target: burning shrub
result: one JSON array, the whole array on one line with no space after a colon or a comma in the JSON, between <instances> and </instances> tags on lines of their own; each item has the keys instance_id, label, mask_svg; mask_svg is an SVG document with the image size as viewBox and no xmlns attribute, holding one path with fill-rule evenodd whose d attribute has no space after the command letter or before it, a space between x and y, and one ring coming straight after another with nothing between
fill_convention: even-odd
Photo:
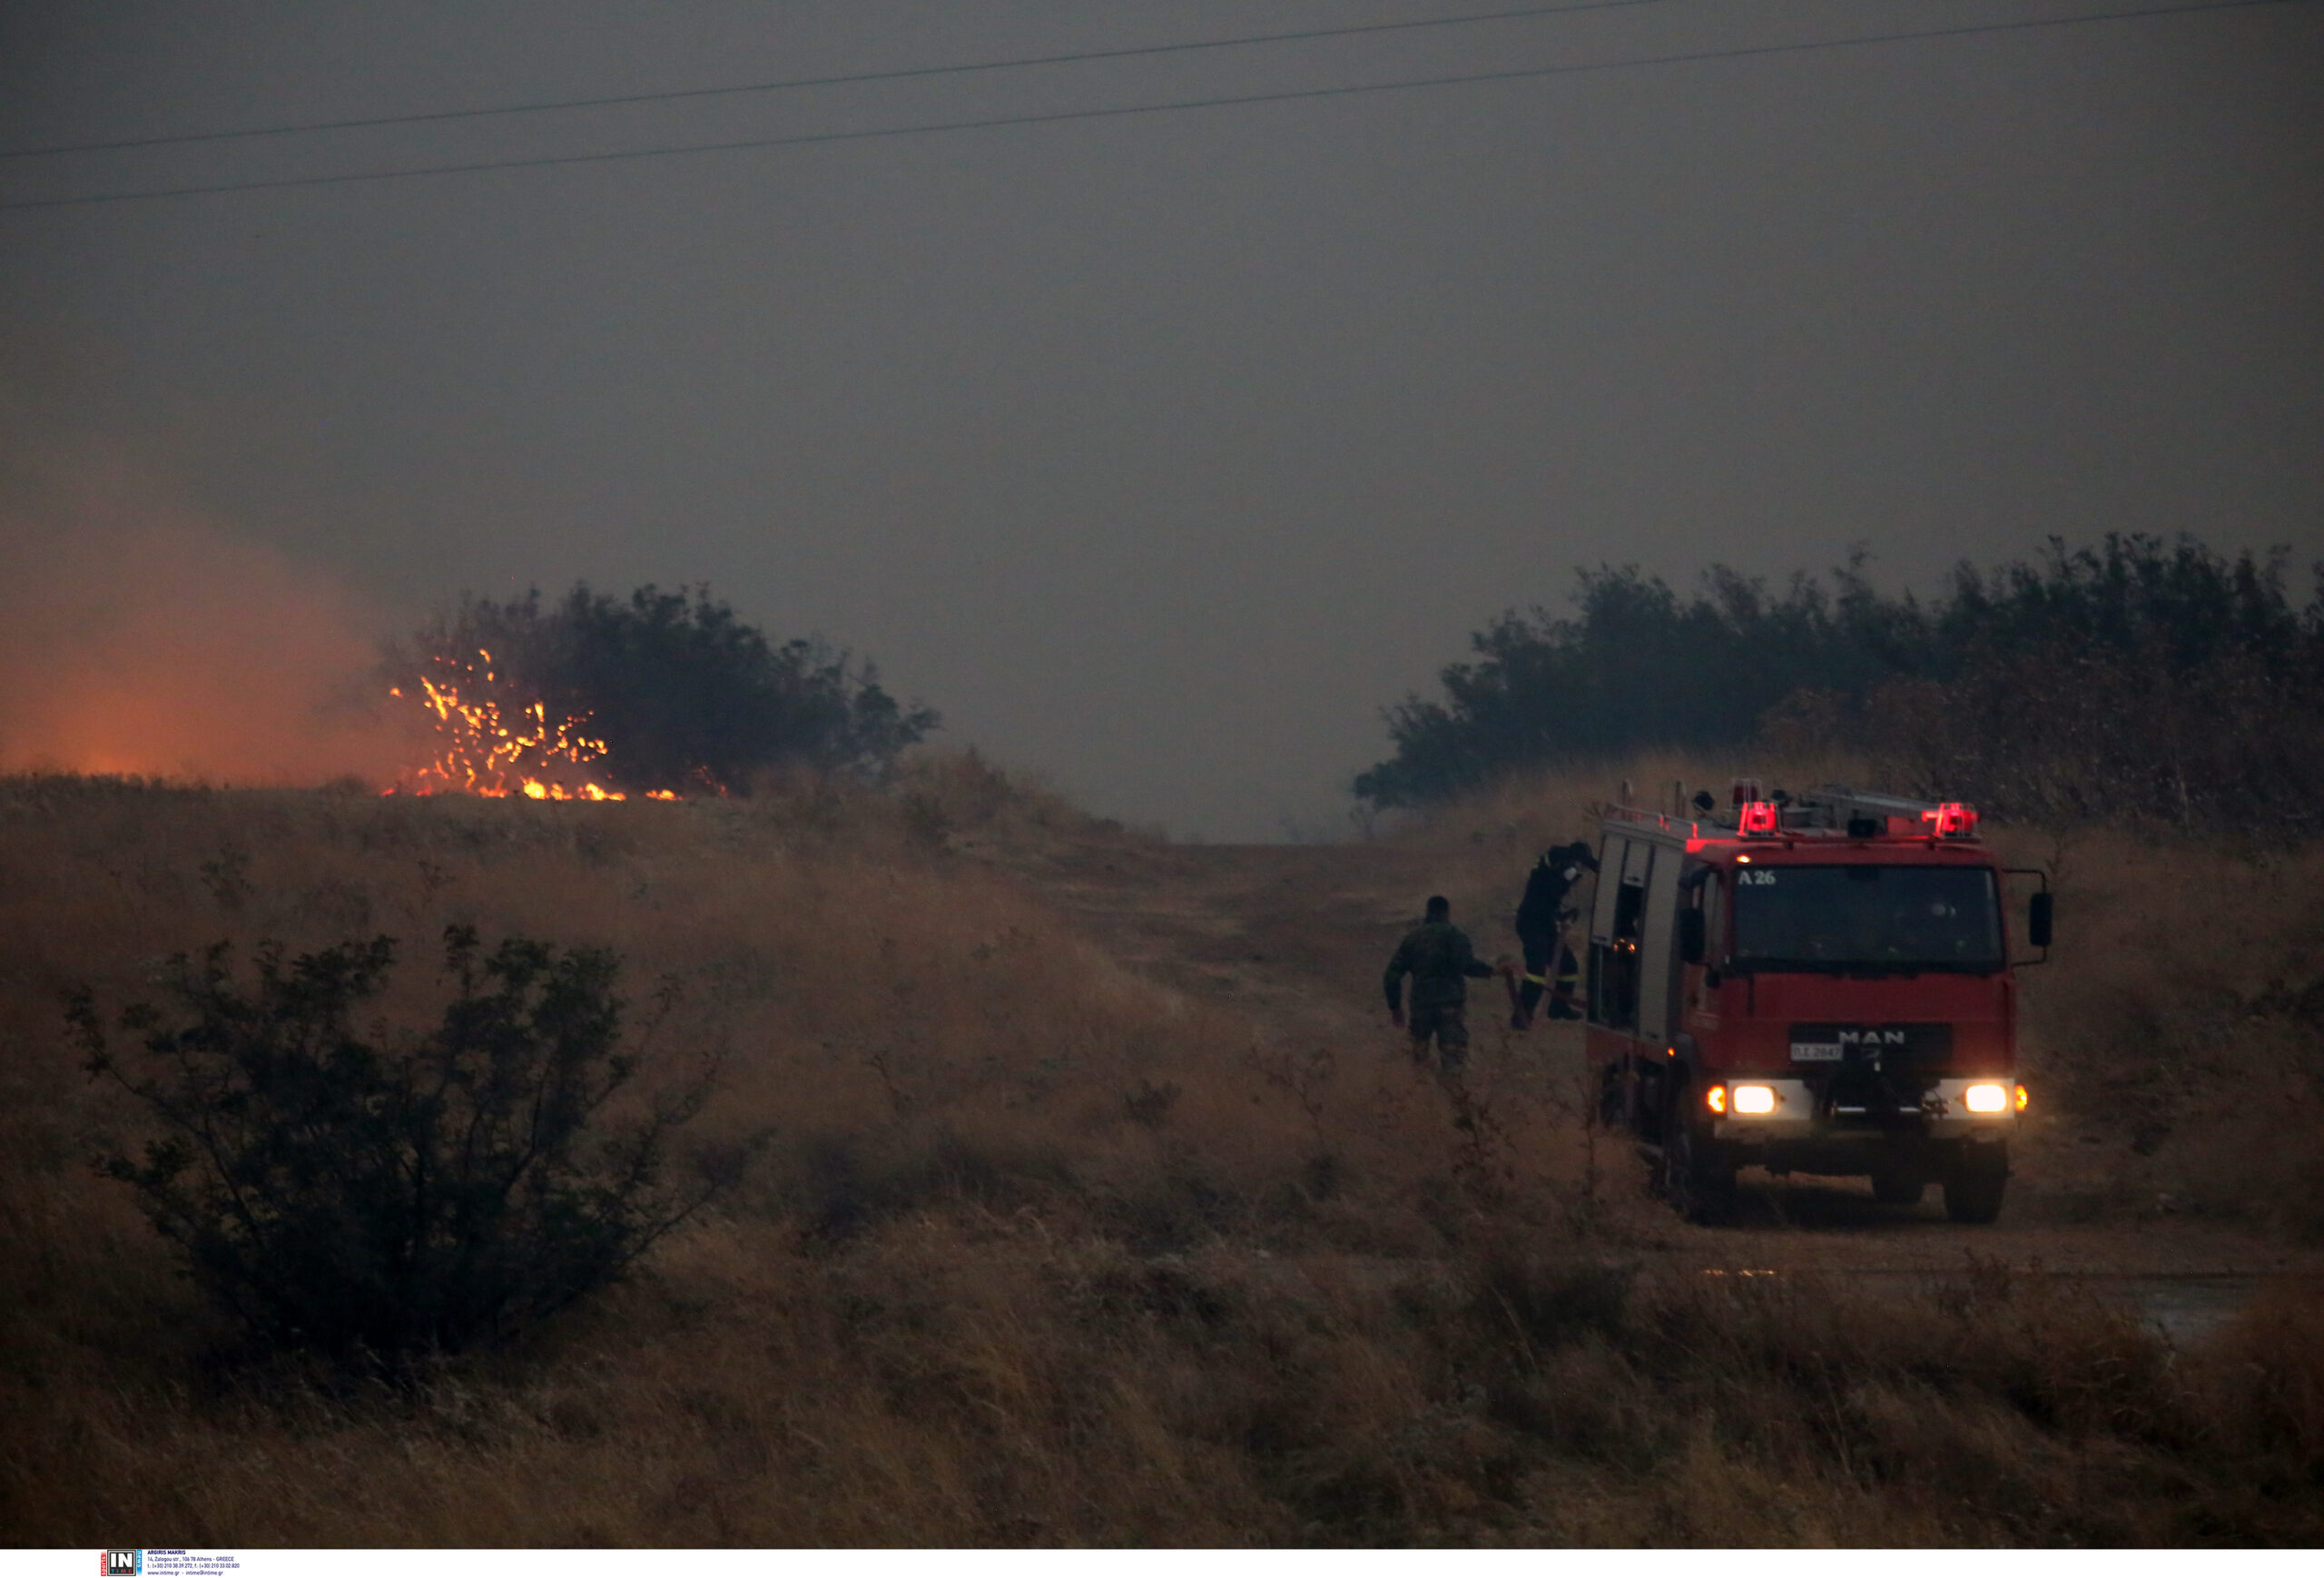
<instances>
[{"instance_id":1,"label":"burning shrub","mask_svg":"<svg viewBox=\"0 0 2324 1578\"><path fill-rule=\"evenodd\" d=\"M504 603L470 598L419 633L412 647L389 654L397 695L429 710L448 748L423 786L596 798L606 792L561 783L580 766L635 790L684 791L741 785L758 769L798 766L830 772L880 773L940 723L933 710L901 705L879 685L875 670L817 638L774 643L699 587L690 596L643 586L624 602L577 585L559 605L544 610L537 592Z\"/></svg>"},{"instance_id":2,"label":"burning shrub","mask_svg":"<svg viewBox=\"0 0 2324 1578\"><path fill-rule=\"evenodd\" d=\"M638 1070L638 1055L623 1050L615 957L510 937L486 956L472 928L447 931L447 967L458 990L435 1031L400 1045L359 1032L353 1016L380 995L394 961L392 938L345 943L284 962L275 944L260 949L253 990L235 985L222 942L195 961L177 955L166 978L174 1013L141 1002L120 1015L120 1029L142 1037L147 1069L132 1072L116 1060L91 992L75 992L68 1011L90 1073L116 1080L158 1119L164 1133L136 1160L114 1151L102 1170L133 1188L155 1228L187 1252L194 1276L265 1342L390 1360L428 1350L451 1352L507 1337L606 1282L715 1192L714 1173L680 1190L662 1183L667 1140L701 1106L707 1079L665 1092L618 1132L600 1121Z\"/></svg>"}]
</instances>

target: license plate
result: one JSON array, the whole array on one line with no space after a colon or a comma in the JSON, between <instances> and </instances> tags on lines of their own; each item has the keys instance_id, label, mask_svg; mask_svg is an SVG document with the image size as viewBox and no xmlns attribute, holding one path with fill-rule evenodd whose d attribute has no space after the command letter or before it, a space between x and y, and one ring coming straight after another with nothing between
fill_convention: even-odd
<instances>
[{"instance_id":1,"label":"license plate","mask_svg":"<svg viewBox=\"0 0 2324 1578\"><path fill-rule=\"evenodd\" d=\"M1839 1061L1843 1060L1843 1046L1837 1041L1827 1042L1792 1042L1790 1048L1791 1058L1796 1061Z\"/></svg>"}]
</instances>

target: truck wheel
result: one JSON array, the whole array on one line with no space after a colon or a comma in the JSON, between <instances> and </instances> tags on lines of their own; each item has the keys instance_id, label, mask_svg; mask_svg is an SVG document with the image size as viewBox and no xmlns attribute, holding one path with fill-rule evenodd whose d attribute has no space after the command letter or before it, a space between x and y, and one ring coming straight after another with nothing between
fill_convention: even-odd
<instances>
[{"instance_id":1,"label":"truck wheel","mask_svg":"<svg viewBox=\"0 0 2324 1578\"><path fill-rule=\"evenodd\" d=\"M1872 1174L1871 1181L1874 1198L1880 1204L1896 1206L1915 1206L1923 1200L1927 1180L1919 1174L1896 1171L1882 1171Z\"/></svg>"},{"instance_id":2,"label":"truck wheel","mask_svg":"<svg viewBox=\"0 0 2324 1578\"><path fill-rule=\"evenodd\" d=\"M1724 1220L1732 1208L1736 1170L1716 1153L1715 1144L1677 1111L1669 1116L1661 1155L1660 1186L1664 1196L1684 1220L1711 1226Z\"/></svg>"},{"instance_id":3,"label":"truck wheel","mask_svg":"<svg viewBox=\"0 0 2324 1578\"><path fill-rule=\"evenodd\" d=\"M1981 1225L1995 1222L2001 1211L2009 1171L2005 1146L1999 1145L1966 1147L1947 1164L1943 1175L1943 1193L1947 1217L1956 1222Z\"/></svg>"}]
</instances>

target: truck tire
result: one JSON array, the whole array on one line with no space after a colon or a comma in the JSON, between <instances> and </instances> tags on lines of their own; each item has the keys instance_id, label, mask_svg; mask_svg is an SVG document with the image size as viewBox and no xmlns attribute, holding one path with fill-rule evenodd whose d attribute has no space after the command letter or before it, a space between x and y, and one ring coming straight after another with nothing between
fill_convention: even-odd
<instances>
[{"instance_id":1,"label":"truck tire","mask_svg":"<svg viewBox=\"0 0 2324 1578\"><path fill-rule=\"evenodd\" d=\"M1735 1169L1718 1154L1715 1143L1684 1115L1686 1089L1681 1086L1665 1121L1659 1182L1663 1195L1683 1220L1704 1225L1715 1225L1725 1220L1731 1211L1735 1188Z\"/></svg>"},{"instance_id":2,"label":"truck tire","mask_svg":"<svg viewBox=\"0 0 2324 1578\"><path fill-rule=\"evenodd\" d=\"M1921 1203L1925 1194L1927 1179L1919 1173L1898 1170L1883 1170L1870 1175L1873 1197L1878 1203L1894 1206L1915 1206Z\"/></svg>"},{"instance_id":3,"label":"truck tire","mask_svg":"<svg viewBox=\"0 0 2324 1578\"><path fill-rule=\"evenodd\" d=\"M2001 1211L2009 1171L2004 1144L1965 1147L1948 1162L1943 1173L1943 1190L1946 1214L1952 1221L1983 1226L1995 1221Z\"/></svg>"}]
</instances>

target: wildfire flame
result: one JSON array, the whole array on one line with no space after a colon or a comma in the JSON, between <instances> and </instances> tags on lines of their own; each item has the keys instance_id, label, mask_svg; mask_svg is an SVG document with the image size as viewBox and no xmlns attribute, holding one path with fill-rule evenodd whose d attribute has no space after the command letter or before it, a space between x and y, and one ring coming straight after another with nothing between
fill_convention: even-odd
<instances>
[{"instance_id":1,"label":"wildfire flame","mask_svg":"<svg viewBox=\"0 0 2324 1578\"><path fill-rule=\"evenodd\" d=\"M438 656L438 673L419 677L421 695L410 698L400 686L389 689L391 697L419 701L431 716L439 748L433 759L409 773L389 794L466 794L489 797L522 796L548 801L622 801L629 797L576 773L607 754L606 743L583 733L586 716L549 721L542 700L516 705L512 720L492 691L499 683L489 650L478 649L480 664ZM654 789L644 795L649 800L677 800L674 791Z\"/></svg>"}]
</instances>

